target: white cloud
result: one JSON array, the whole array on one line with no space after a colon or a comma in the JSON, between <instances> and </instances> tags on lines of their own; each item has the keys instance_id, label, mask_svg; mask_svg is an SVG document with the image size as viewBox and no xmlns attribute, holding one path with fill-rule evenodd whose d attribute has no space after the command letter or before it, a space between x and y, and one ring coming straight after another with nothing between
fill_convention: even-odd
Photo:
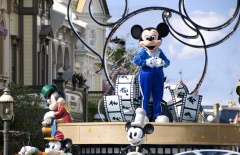
<instances>
[{"instance_id":1,"label":"white cloud","mask_svg":"<svg viewBox=\"0 0 240 155\"><path fill-rule=\"evenodd\" d=\"M195 11L192 13L192 17L193 21L202 26L208 27L212 27L217 26L223 24L226 18L225 17L225 16L218 14L215 12L211 11L207 12L203 12L198 10L199 11Z\"/></svg>"},{"instance_id":2,"label":"white cloud","mask_svg":"<svg viewBox=\"0 0 240 155\"><path fill-rule=\"evenodd\" d=\"M187 60L195 58L201 55L202 53L203 55L203 51L202 49L198 49L187 46L184 46L182 50L178 55L177 58L179 58L181 60Z\"/></svg>"},{"instance_id":3,"label":"white cloud","mask_svg":"<svg viewBox=\"0 0 240 155\"><path fill-rule=\"evenodd\" d=\"M206 13L207 12L197 11L196 11L191 14L191 16L192 20L198 24L205 27L214 27L223 24L225 20L225 17L221 15L211 11ZM181 51L178 55L178 58L181 60L191 59L199 57L205 51L202 49L198 49L194 48L184 45L184 46ZM190 35L188 36L195 35L195 32L193 31L184 24L180 18L176 18L172 20L171 23L176 31L184 34L185 35ZM201 31L201 32L204 37L205 43L208 44L212 43L219 40L219 38L222 38L223 36L222 32L218 31L214 32L205 31ZM203 45L203 43L200 37L197 39L183 39L183 41L188 43L192 45Z\"/></svg>"}]
</instances>

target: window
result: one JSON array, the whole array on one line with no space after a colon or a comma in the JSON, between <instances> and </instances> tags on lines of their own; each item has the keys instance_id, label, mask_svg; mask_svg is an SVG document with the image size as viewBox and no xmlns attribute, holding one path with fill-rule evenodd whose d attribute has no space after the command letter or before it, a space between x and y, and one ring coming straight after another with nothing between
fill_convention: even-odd
<instances>
[{"instance_id":1,"label":"window","mask_svg":"<svg viewBox=\"0 0 240 155\"><path fill-rule=\"evenodd\" d=\"M96 31L93 29L92 29L89 34L89 43L91 46L95 46L96 44Z\"/></svg>"}]
</instances>

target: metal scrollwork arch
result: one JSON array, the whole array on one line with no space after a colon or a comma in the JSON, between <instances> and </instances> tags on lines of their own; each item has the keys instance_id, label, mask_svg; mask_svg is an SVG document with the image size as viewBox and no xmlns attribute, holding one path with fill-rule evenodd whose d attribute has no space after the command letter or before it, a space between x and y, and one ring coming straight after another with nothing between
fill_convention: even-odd
<instances>
[{"instance_id":1,"label":"metal scrollwork arch","mask_svg":"<svg viewBox=\"0 0 240 155\"><path fill-rule=\"evenodd\" d=\"M91 8L92 0L90 0L89 5L89 13L92 19L99 25L109 27L113 27L107 38L106 42L105 42L102 56L100 55L86 44L77 32L74 27L71 20L70 16L69 16L71 4L71 0L69 0L67 12L68 20L69 24L72 29L74 33L84 45L100 59L102 64L101 67L97 72L103 69L106 77L111 87L114 89L112 82L109 77L107 70L106 61L106 51L110 41L112 37L119 27L125 22L129 19L138 14L145 12L154 10L158 10L163 11L162 16L163 21L169 26L170 30L170 34L177 40L187 46L194 48L200 48L204 49L204 53L205 59L203 71L201 77L196 86L191 92L190 94L197 93L203 81L206 74L208 61L207 48L213 47L218 45L230 38L232 34L236 31L239 25L240 21L240 16L239 12L240 6L240 0L237 0L237 5L232 17L224 23L218 26L214 27L205 27L198 24L191 19L188 14L185 6L186 0L179 0L179 6L178 11L169 8L163 7L147 7L136 10L130 13L127 12L129 7L128 0L125 0L125 8L121 18L115 22L107 24L99 23L94 17ZM230 33L229 33L224 37L215 42L210 44L206 44L204 37L200 31L216 31L221 30L232 24L236 20L237 20L235 25ZM175 30L171 24L170 20L173 14L180 16L183 21L187 26L190 29L197 34L189 36L179 32ZM196 39L200 37L201 41L202 41L202 45L190 44L180 39Z\"/></svg>"}]
</instances>

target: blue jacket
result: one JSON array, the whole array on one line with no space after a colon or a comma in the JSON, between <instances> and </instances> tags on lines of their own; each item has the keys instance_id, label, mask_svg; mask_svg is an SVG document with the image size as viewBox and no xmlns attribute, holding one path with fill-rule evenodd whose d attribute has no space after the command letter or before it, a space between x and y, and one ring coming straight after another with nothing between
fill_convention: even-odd
<instances>
[{"instance_id":1,"label":"blue jacket","mask_svg":"<svg viewBox=\"0 0 240 155\"><path fill-rule=\"evenodd\" d=\"M150 58L151 58L151 57L144 48L143 48L134 59L134 63L138 66L146 66L146 60ZM165 63L164 68L168 67L170 63L170 62L162 51L163 50L159 49L160 51L159 58L160 58L165 61Z\"/></svg>"}]
</instances>

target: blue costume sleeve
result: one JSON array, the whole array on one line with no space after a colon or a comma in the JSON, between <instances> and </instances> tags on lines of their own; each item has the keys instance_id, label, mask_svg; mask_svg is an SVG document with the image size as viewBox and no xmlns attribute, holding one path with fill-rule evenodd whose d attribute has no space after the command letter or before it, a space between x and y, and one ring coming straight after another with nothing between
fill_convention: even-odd
<instances>
[{"instance_id":1,"label":"blue costume sleeve","mask_svg":"<svg viewBox=\"0 0 240 155\"><path fill-rule=\"evenodd\" d=\"M160 54L160 58L164 60L165 62L164 68L168 67L170 63L169 59L167 59L167 58L163 52L161 50Z\"/></svg>"},{"instance_id":2,"label":"blue costume sleeve","mask_svg":"<svg viewBox=\"0 0 240 155\"><path fill-rule=\"evenodd\" d=\"M136 57L135 55L134 62L137 66L146 66L146 57L145 50L142 49L138 54Z\"/></svg>"}]
</instances>

